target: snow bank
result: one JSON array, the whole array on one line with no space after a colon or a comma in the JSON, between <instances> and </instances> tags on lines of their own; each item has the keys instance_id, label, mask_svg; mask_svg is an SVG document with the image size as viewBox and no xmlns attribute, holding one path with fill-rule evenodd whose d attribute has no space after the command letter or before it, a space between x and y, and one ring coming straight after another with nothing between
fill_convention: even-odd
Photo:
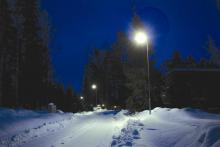
<instances>
[{"instance_id":1,"label":"snow bank","mask_svg":"<svg viewBox=\"0 0 220 147\"><path fill-rule=\"evenodd\" d=\"M38 136L47 132L52 132L54 131L62 128L68 120L72 119L73 115L74 114L68 113L63 114L59 113L50 113L43 111L34 111L22 109L15 109L17 110L10 109L0 108L0 146L14 146L29 139L34 138Z\"/></svg>"},{"instance_id":2,"label":"snow bank","mask_svg":"<svg viewBox=\"0 0 220 147\"><path fill-rule=\"evenodd\" d=\"M156 147L212 147L220 147L220 115L207 113L200 110L188 108L180 109L175 108L171 109L167 108L155 108L150 116L148 110L132 115L128 115L128 110L123 110L119 112L112 110L101 110L72 114L74 113L49 113L42 111L34 111L19 109L16 110L0 108L0 147L15 146L29 147L48 146L68 146L66 147L77 146L86 147L88 146L93 147L100 146L104 147L133 146Z\"/></svg>"},{"instance_id":3,"label":"snow bank","mask_svg":"<svg viewBox=\"0 0 220 147\"><path fill-rule=\"evenodd\" d=\"M1 108L0 113L0 147L17 146L37 147L40 146L63 146L64 142L66 145L67 143L74 144L78 146L85 146L89 144L92 146L96 146L96 144L101 144L101 146L109 146L112 140L112 135L120 133L120 129L127 124L123 122L124 126L121 126L121 121L117 121L113 118L117 112L113 111L104 110L100 110L88 112L83 112L74 114L72 113L51 113L40 111L33 111L21 109L15 110L9 109L5 109ZM80 140L82 135L87 140Z\"/></svg>"},{"instance_id":4,"label":"snow bank","mask_svg":"<svg viewBox=\"0 0 220 147\"><path fill-rule=\"evenodd\" d=\"M152 115L149 115L149 111L144 111L136 114L129 118L127 126L121 130L120 136L113 136L112 147L123 146L130 146L163 147L165 146L170 147L174 146L177 147L209 147L214 146L216 147L220 145L220 115L212 114L204 112L200 110L188 108L181 109L173 108L175 109L163 108L156 108L152 111Z\"/></svg>"}]
</instances>

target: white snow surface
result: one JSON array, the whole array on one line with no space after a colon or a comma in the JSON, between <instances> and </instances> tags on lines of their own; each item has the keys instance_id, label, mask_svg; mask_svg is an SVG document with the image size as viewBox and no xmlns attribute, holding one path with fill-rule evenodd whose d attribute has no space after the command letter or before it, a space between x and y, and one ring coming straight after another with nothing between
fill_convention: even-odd
<instances>
[{"instance_id":1,"label":"white snow surface","mask_svg":"<svg viewBox=\"0 0 220 147\"><path fill-rule=\"evenodd\" d=\"M125 146L144 147L220 147L220 115L207 113L196 109L187 108L181 109L155 108L150 116L147 110L133 115L128 115L126 109L119 112L108 110L100 110L91 112L75 113L77 114L69 113L49 113L41 111L33 111L21 109L14 110L12 109L0 108L0 147L62 147L121 147Z\"/></svg>"}]
</instances>

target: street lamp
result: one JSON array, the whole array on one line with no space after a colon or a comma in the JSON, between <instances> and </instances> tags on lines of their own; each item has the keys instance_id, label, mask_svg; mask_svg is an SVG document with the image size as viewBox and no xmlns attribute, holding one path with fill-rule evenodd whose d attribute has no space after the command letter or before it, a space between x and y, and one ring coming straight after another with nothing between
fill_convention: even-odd
<instances>
[{"instance_id":1,"label":"street lamp","mask_svg":"<svg viewBox=\"0 0 220 147\"><path fill-rule=\"evenodd\" d=\"M146 31L142 30L136 30L134 33L134 37L133 35L134 39L133 37L135 43L139 46L142 47L146 46L147 50L146 51L147 60L146 58L147 62L146 60L147 68L146 72L147 76L147 80L145 84L145 92L147 95L147 87L148 89L148 100L149 114L151 114L151 92L150 85L151 87L150 78L150 70L149 55L149 39L147 34Z\"/></svg>"},{"instance_id":2,"label":"street lamp","mask_svg":"<svg viewBox=\"0 0 220 147\"><path fill-rule=\"evenodd\" d=\"M92 91L93 89L96 93L96 107L97 105L97 85L96 84L92 84L91 89L92 87Z\"/></svg>"},{"instance_id":3,"label":"street lamp","mask_svg":"<svg viewBox=\"0 0 220 147\"><path fill-rule=\"evenodd\" d=\"M135 31L134 36L134 40L137 45L142 46L146 46L144 45L148 44L148 37L146 32L142 30L137 30L139 31Z\"/></svg>"}]
</instances>

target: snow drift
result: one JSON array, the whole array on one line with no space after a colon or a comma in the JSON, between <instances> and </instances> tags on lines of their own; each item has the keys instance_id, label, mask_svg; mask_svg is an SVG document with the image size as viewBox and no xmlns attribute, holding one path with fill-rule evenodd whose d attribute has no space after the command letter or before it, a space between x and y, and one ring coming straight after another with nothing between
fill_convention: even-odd
<instances>
[{"instance_id":1,"label":"snow drift","mask_svg":"<svg viewBox=\"0 0 220 147\"><path fill-rule=\"evenodd\" d=\"M41 111L33 111L20 109L16 110L10 109L0 108L0 147L14 146L35 147L44 146L52 147L50 146L81 147L106 147L131 146L162 147L211 147L220 147L220 115L212 114L191 108L179 109L156 108L152 111L152 115L149 115L148 111L144 111L133 115L127 115L127 111L123 110L119 112L107 110L103 110L99 111L78 113L75 114L71 113L49 113Z\"/></svg>"}]
</instances>

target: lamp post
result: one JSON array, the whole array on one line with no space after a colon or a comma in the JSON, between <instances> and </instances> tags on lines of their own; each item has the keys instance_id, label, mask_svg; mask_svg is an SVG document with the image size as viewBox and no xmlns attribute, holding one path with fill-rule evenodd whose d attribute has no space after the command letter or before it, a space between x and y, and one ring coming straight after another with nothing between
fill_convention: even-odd
<instances>
[{"instance_id":1,"label":"lamp post","mask_svg":"<svg viewBox=\"0 0 220 147\"><path fill-rule=\"evenodd\" d=\"M80 96L80 101L82 108L82 110L85 110L85 104L84 97L82 96Z\"/></svg>"},{"instance_id":2,"label":"lamp post","mask_svg":"<svg viewBox=\"0 0 220 147\"><path fill-rule=\"evenodd\" d=\"M146 69L147 79L145 83L145 92L147 96L147 88L148 90L148 100L149 114L151 114L151 91L150 86L151 88L150 77L150 68L149 53L149 39L147 33L143 30L136 30L134 33L134 39L133 37L135 44L141 47L147 46L146 47L146 54L147 58L146 61L146 65L147 71Z\"/></svg>"},{"instance_id":3,"label":"lamp post","mask_svg":"<svg viewBox=\"0 0 220 147\"><path fill-rule=\"evenodd\" d=\"M94 90L96 94L96 107L97 105L97 86L98 85L94 84L91 86L92 90Z\"/></svg>"}]
</instances>

